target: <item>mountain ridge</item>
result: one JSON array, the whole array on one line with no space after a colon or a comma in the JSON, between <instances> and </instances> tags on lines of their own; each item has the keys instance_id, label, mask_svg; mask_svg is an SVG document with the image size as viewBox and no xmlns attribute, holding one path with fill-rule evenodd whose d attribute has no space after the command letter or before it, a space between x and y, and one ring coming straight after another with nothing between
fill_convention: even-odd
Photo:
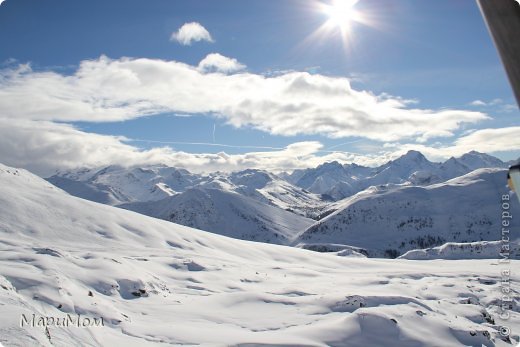
<instances>
[{"instance_id":1,"label":"mountain ridge","mask_svg":"<svg viewBox=\"0 0 520 347\"><path fill-rule=\"evenodd\" d=\"M342 244L363 248L374 254L387 253L387 256L399 255L409 250L441 245L447 242L462 242L491 241L500 239L501 196L509 193L505 184L507 173L505 169L480 169L445 182L423 187L417 186L405 186L388 189L374 189L362 192L346 200L331 213L300 234L295 243L323 244L327 243ZM512 208L519 208L516 199L511 201ZM511 233L512 241L520 236L516 233ZM515 227L520 224L514 221Z\"/></svg>"},{"instance_id":2,"label":"mountain ridge","mask_svg":"<svg viewBox=\"0 0 520 347\"><path fill-rule=\"evenodd\" d=\"M298 178L298 182L292 184L289 175L271 173L265 170L249 169L230 173L218 172L200 176L183 169L160 166L126 168L111 166L98 170L80 170L53 176L48 180L73 195L127 209L157 218L212 232L243 239L280 244L294 245L295 237L316 225L322 225L352 202L365 199L379 203L378 196L413 191L419 192L440 191L443 189L433 189L436 185L449 186L451 180L476 172L473 168L481 166L495 166L494 171L507 165L498 159L478 152L470 152L458 158L451 158L443 163L432 163L418 151L409 151L404 155L375 168L364 167L356 164L324 163L313 169L308 169L293 176ZM417 235L413 238L400 236L396 237L406 244L388 244L384 247L376 247L372 244L357 243L340 235L326 239L300 239L303 244L343 243L355 247L366 248L371 256L395 256L411 249L437 246L444 242L471 242L490 239L486 236L465 238L448 236L436 229L433 233L426 235ZM450 214L450 201L462 199L469 194L478 199L493 201L494 191L489 189L480 197L469 187L447 193L444 197L426 195L422 198L412 195L411 200L432 199L438 204L437 219ZM416 211L419 205L427 212L429 207L421 204L402 206L399 216L406 225L421 222L424 212ZM471 208L487 213L497 208L488 205L484 208L470 204ZM458 233L468 228L460 223L450 229L450 233ZM387 211L379 211L380 215L391 219L392 213L391 205ZM479 217L466 210L468 224L471 218L480 221ZM359 230L371 229L370 223L356 225ZM378 205L368 206L363 209L377 209ZM428 220L422 224L439 223ZM334 224L336 229L341 226Z\"/></svg>"}]
</instances>

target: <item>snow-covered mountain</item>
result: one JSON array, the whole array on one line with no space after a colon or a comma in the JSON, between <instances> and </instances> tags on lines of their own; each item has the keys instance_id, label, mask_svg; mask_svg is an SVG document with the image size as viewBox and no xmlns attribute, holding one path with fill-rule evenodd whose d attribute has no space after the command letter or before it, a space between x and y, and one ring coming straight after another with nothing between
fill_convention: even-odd
<instances>
[{"instance_id":1,"label":"snow-covered mountain","mask_svg":"<svg viewBox=\"0 0 520 347\"><path fill-rule=\"evenodd\" d=\"M0 165L0 343L7 346L153 346L176 345L229 346L493 346L503 347L515 345L520 341L519 276L512 270L508 284L510 305L503 308L503 279L497 261L483 260L435 261L387 260L331 256L289 247L235 240L73 197L30 173ZM502 325L512 328L510 336L500 335ZM56 325L71 320L71 325L65 328ZM508 267L518 268L518 261L512 260ZM508 319L503 319L502 311L507 309ZM77 328L76 321L87 326ZM33 316L37 326L30 326Z\"/></svg>"},{"instance_id":2,"label":"snow-covered mountain","mask_svg":"<svg viewBox=\"0 0 520 347\"><path fill-rule=\"evenodd\" d=\"M485 236L485 222L480 219L485 216L492 220L497 206L483 205L474 208L477 214L466 213L448 228L440 220L450 213L439 209L434 210L425 203L411 205L409 201L420 201L420 196L408 196L408 192L428 192L427 197L440 206L451 206L443 200L458 201L469 193L476 201L494 201L496 190L488 189L477 194L474 188L450 191L448 195L437 194L445 191L434 184L467 174L480 167L502 167L507 166L497 158L477 152L470 152L459 158L451 158L443 163L431 163L420 152L410 151L401 157L376 168L365 167L354 164L342 165L336 162L322 164L316 168L295 172L291 175L277 175L261 170L253 169L230 173L217 172L206 175L197 175L182 169L160 166L126 168L111 166L98 170L86 169L59 173L47 180L72 194L87 199L125 208L151 216L196 228L242 239L282 244L291 244L295 234L303 233L310 225L309 217L320 221L325 229L330 225L322 219L363 199L363 208L371 213L377 210L380 223L413 223L417 215L428 219L417 223L433 224L433 217L437 218L435 226L424 228L425 235L399 234L391 244L382 243L375 249L371 243L352 244L347 237L348 245L374 249L370 256L397 255L411 249L439 245L445 242L491 240L498 236ZM324 240L310 236L310 231L301 236L306 243L345 243L344 234L332 234ZM396 213L394 205L385 210L381 201L373 198L383 196L401 196L401 204L408 204ZM354 226L359 233L369 235L380 227L377 223L367 222L365 214ZM473 218L478 223L483 223L476 234L464 237L466 228ZM505 183L505 178L496 178L503 174L483 176L480 180L496 185ZM334 228L344 229L341 225L334 223ZM424 188L404 189L418 186ZM468 211L474 207L469 203Z\"/></svg>"},{"instance_id":3,"label":"snow-covered mountain","mask_svg":"<svg viewBox=\"0 0 520 347\"><path fill-rule=\"evenodd\" d=\"M230 191L207 188L192 188L184 192L158 201L140 202L120 205L120 207L183 225L239 239L280 244L290 243L298 233L312 225L314 221L277 207L260 202L252 198ZM246 187L255 187L250 184Z\"/></svg>"},{"instance_id":4,"label":"snow-covered mountain","mask_svg":"<svg viewBox=\"0 0 520 347\"><path fill-rule=\"evenodd\" d=\"M373 187L339 203L338 210L324 218L308 229L299 236L297 242L309 244L324 243L344 244L366 249L369 254L376 255L397 256L411 249L435 246L450 242L469 242L487 240L498 240L502 237L501 232L502 195L508 194L506 183L507 171L502 169L481 169L443 183L423 187L407 186L393 188ZM513 220L511 228L511 240L520 237L518 220ZM517 200L512 198L510 204L514 210L519 208Z\"/></svg>"},{"instance_id":5,"label":"snow-covered mountain","mask_svg":"<svg viewBox=\"0 0 520 347\"><path fill-rule=\"evenodd\" d=\"M451 158L443 163L432 163L419 152L415 151L410 151L397 159L375 168L370 168L352 164L342 165L336 162L322 164L315 169L297 170L291 174L284 175L288 181L313 193L320 194L325 198L337 201L353 195L371 186L384 185L428 185L445 181L463 175L480 168L504 168L508 166L497 158L489 155L472 151L459 158Z\"/></svg>"},{"instance_id":6,"label":"snow-covered mountain","mask_svg":"<svg viewBox=\"0 0 520 347\"><path fill-rule=\"evenodd\" d=\"M484 153L480 153L475 151L470 152L465 154L457 160L467 167L472 171L481 168L489 168L500 167L504 168L508 166L508 165L497 158Z\"/></svg>"},{"instance_id":7,"label":"snow-covered mountain","mask_svg":"<svg viewBox=\"0 0 520 347\"><path fill-rule=\"evenodd\" d=\"M127 202L159 200L185 190L200 183L205 177L193 174L184 169L162 166L127 168L115 166L111 166L101 169L83 169L75 171L59 172L47 180L73 195L94 201L114 205Z\"/></svg>"},{"instance_id":8,"label":"snow-covered mountain","mask_svg":"<svg viewBox=\"0 0 520 347\"><path fill-rule=\"evenodd\" d=\"M303 216L314 217L323 204L319 196L306 191L289 183L280 177L262 170L246 170L229 174L217 172L209 175L199 175L191 173L184 169L162 166L127 168L111 166L101 169L85 169L63 172L59 172L46 180L50 182L73 195L89 200L112 205L119 205L125 203L157 201L181 193L192 188L212 188L230 192L235 192L266 204L288 210Z\"/></svg>"},{"instance_id":9,"label":"snow-covered mountain","mask_svg":"<svg viewBox=\"0 0 520 347\"><path fill-rule=\"evenodd\" d=\"M434 180L424 180L427 176L431 177L435 175L438 167L438 165L429 161L423 154L417 151L409 151L404 155L377 168L372 176L366 179L371 187L372 185L395 184L403 184L411 181L416 184L430 184Z\"/></svg>"},{"instance_id":10,"label":"snow-covered mountain","mask_svg":"<svg viewBox=\"0 0 520 347\"><path fill-rule=\"evenodd\" d=\"M311 193L299 187L295 186L278 176L263 170L253 169L250 169L232 173L226 176L220 176L221 181L226 179L230 184L229 189L244 196L252 198L260 202L287 210L303 216L314 217L324 204L319 195Z\"/></svg>"},{"instance_id":11,"label":"snow-covered mountain","mask_svg":"<svg viewBox=\"0 0 520 347\"><path fill-rule=\"evenodd\" d=\"M295 185L313 193L320 194L324 200L339 200L345 197L352 195L366 187L362 180L373 172L372 168L360 166L356 164L342 165L337 162L329 162L321 165L314 169L298 170L287 176L287 180Z\"/></svg>"},{"instance_id":12,"label":"snow-covered mountain","mask_svg":"<svg viewBox=\"0 0 520 347\"><path fill-rule=\"evenodd\" d=\"M58 173L47 180L73 195L94 201L115 205L132 202L157 201L195 187L213 188L229 191L233 191L265 203L285 209L307 217L315 217L327 202L344 199L372 186L383 185L427 185L441 182L463 175L480 168L506 168L507 164L492 156L472 151L459 158L451 158L443 163L434 163L427 160L420 152L410 151L401 157L376 168L363 167L354 163L342 165L337 162L324 163L313 169L297 170L290 174L275 175L262 170L252 169L228 174L219 172L208 175L197 175L183 169L161 166L126 168L111 166L101 169L85 169Z\"/></svg>"},{"instance_id":13,"label":"snow-covered mountain","mask_svg":"<svg viewBox=\"0 0 520 347\"><path fill-rule=\"evenodd\" d=\"M290 243L296 234L310 226L313 222L304 216L317 216L324 204L317 195L305 191L301 188L294 186L275 175L261 170L247 170L226 174L217 172L209 175L196 175L185 170L162 166L130 168L115 167L111 166L100 170L82 170L60 173L49 178L48 181L76 196L90 200L124 208L144 214L195 228L241 239L280 244Z\"/></svg>"},{"instance_id":14,"label":"snow-covered mountain","mask_svg":"<svg viewBox=\"0 0 520 347\"><path fill-rule=\"evenodd\" d=\"M462 176L472 171L472 170L461 161L454 157L452 157L440 165L439 169L442 177L448 179L457 177ZM497 166L500 168L501 166Z\"/></svg>"}]
</instances>

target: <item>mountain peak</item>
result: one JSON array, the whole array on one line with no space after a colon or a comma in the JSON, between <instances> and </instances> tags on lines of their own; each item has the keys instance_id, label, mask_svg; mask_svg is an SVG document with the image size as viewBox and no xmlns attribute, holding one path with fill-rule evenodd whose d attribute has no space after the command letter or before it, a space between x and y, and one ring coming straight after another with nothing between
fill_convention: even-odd
<instances>
[{"instance_id":1,"label":"mountain peak","mask_svg":"<svg viewBox=\"0 0 520 347\"><path fill-rule=\"evenodd\" d=\"M344 167L337 161L333 161L331 162L326 162L318 166L318 170L319 168L326 169L341 169Z\"/></svg>"},{"instance_id":2,"label":"mountain peak","mask_svg":"<svg viewBox=\"0 0 520 347\"><path fill-rule=\"evenodd\" d=\"M411 161L416 163L423 162L428 162L427 158L420 152L418 151L413 150L409 150L407 153L392 161L390 163L392 162L397 163L402 162L406 162Z\"/></svg>"},{"instance_id":3,"label":"mountain peak","mask_svg":"<svg viewBox=\"0 0 520 347\"><path fill-rule=\"evenodd\" d=\"M472 156L485 157L489 157L491 156L485 153L480 152L473 150L461 156L463 157Z\"/></svg>"},{"instance_id":4,"label":"mountain peak","mask_svg":"<svg viewBox=\"0 0 520 347\"><path fill-rule=\"evenodd\" d=\"M270 182L274 180L273 176L268 172L263 170L255 169L247 169L242 171L232 173L230 176L230 181L234 184L248 187L252 189L260 189L266 186Z\"/></svg>"},{"instance_id":5,"label":"mountain peak","mask_svg":"<svg viewBox=\"0 0 520 347\"><path fill-rule=\"evenodd\" d=\"M488 158L499 159L486 153L480 152L474 150L470 150L472 151L466 153L461 156L461 158L473 156L471 157L481 157Z\"/></svg>"},{"instance_id":6,"label":"mountain peak","mask_svg":"<svg viewBox=\"0 0 520 347\"><path fill-rule=\"evenodd\" d=\"M404 155L405 157L425 159L424 155L420 152L415 150L410 150Z\"/></svg>"},{"instance_id":7,"label":"mountain peak","mask_svg":"<svg viewBox=\"0 0 520 347\"><path fill-rule=\"evenodd\" d=\"M507 166L501 160L495 157L485 153L481 153L473 150L461 156L458 160L473 170L478 168L489 167L502 167Z\"/></svg>"}]
</instances>

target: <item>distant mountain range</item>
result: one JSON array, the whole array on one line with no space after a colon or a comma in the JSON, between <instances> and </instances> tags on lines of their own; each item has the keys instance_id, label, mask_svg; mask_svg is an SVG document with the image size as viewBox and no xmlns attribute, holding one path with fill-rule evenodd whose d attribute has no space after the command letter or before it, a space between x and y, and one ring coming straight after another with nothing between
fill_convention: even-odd
<instances>
[{"instance_id":1,"label":"distant mountain range","mask_svg":"<svg viewBox=\"0 0 520 347\"><path fill-rule=\"evenodd\" d=\"M492 156L472 151L458 158L452 158L442 163L429 162L420 152L410 151L401 157L375 168L330 162L314 168L279 174L253 169L230 173L219 172L203 175L191 173L184 169L160 166L126 168L114 166L98 169L85 169L60 172L46 180L71 194L86 199L127 209L180 224L241 239L280 244L295 245L327 249L326 244L345 245L358 248L371 256L398 256L411 249L438 246L446 242L472 242L484 240L496 240L500 237L497 224L500 205L498 199L502 193L507 193L505 171L508 164Z\"/></svg>"},{"instance_id":2,"label":"distant mountain range","mask_svg":"<svg viewBox=\"0 0 520 347\"><path fill-rule=\"evenodd\" d=\"M335 201L351 196L371 186L384 185L425 185L442 182L468 173L479 168L505 168L509 165L499 159L489 155L472 151L458 158L453 157L443 163L430 162L424 155L416 151L410 151L397 159L375 168L371 168L352 164L341 165L339 162L325 163L313 169L297 170L286 176L287 180L295 185L317 194L321 194L323 198Z\"/></svg>"}]
</instances>

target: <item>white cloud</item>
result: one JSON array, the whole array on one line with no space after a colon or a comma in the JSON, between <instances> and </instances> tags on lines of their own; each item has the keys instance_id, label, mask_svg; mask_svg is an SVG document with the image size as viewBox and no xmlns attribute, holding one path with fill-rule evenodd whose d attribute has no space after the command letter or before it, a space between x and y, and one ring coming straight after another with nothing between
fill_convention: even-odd
<instances>
[{"instance_id":1,"label":"white cloud","mask_svg":"<svg viewBox=\"0 0 520 347\"><path fill-rule=\"evenodd\" d=\"M492 109L496 112L504 113L508 113L518 111L518 105L516 104L509 104L505 102L501 99L500 98L496 98L490 101L475 100L468 104L471 106L475 106L476 107Z\"/></svg>"},{"instance_id":2,"label":"white cloud","mask_svg":"<svg viewBox=\"0 0 520 347\"><path fill-rule=\"evenodd\" d=\"M515 152L520 151L520 127L506 127L508 128L485 129L477 130L470 133L455 140L452 144L446 145L429 146L417 144L412 144L390 143L385 144L385 148L389 149L395 157L400 155L412 149L421 152L430 159L440 161L445 160L452 156L460 156L470 151L474 150L486 153Z\"/></svg>"},{"instance_id":3,"label":"white cloud","mask_svg":"<svg viewBox=\"0 0 520 347\"><path fill-rule=\"evenodd\" d=\"M49 176L58 169L67 169L83 167L101 167L111 165L132 166L139 165L164 164L177 167L182 167L194 172L233 171L249 168L259 168L273 171L290 170L300 168L315 167L324 162L337 160L342 163L354 162L361 165L372 166L380 165L399 156L411 149L422 151L430 160L440 161L447 159L451 156L459 156L471 150L476 150L489 153L520 150L520 127L478 130L455 141L451 146L429 146L413 144L388 143L377 152L366 155L344 152L325 152L321 143L314 141L298 142L279 150L251 152L242 154L212 153L188 153L165 147L143 150L128 144L125 138L83 132L70 125L45 121L35 121L0 118L0 162L10 166L25 168L43 176Z\"/></svg>"},{"instance_id":4,"label":"white cloud","mask_svg":"<svg viewBox=\"0 0 520 347\"><path fill-rule=\"evenodd\" d=\"M246 68L246 66L240 63L234 58L229 58L217 53L211 53L206 56L203 60L201 60L198 66L198 69L203 72L216 72L229 73L236 72L242 70Z\"/></svg>"},{"instance_id":5,"label":"white cloud","mask_svg":"<svg viewBox=\"0 0 520 347\"><path fill-rule=\"evenodd\" d=\"M115 60L103 56L98 59L81 62L78 68L71 76L49 71L38 72L25 65L18 68L0 70L0 115L7 118L65 121L89 121L93 122L118 121L167 112L179 114L211 114L236 127L253 127L272 134L288 136L306 134L319 134L333 138L356 136L381 141L399 141L403 139L418 139L422 141L437 137L450 137L463 125L476 123L490 118L482 112L446 109L438 110L410 108L411 101L385 95L379 96L367 91L353 89L348 79L301 72L292 72L270 77L252 73L222 74L203 73L196 67L174 61L123 58Z\"/></svg>"},{"instance_id":6,"label":"white cloud","mask_svg":"<svg viewBox=\"0 0 520 347\"><path fill-rule=\"evenodd\" d=\"M470 103L471 106L485 106L487 105L484 101L480 100L475 100Z\"/></svg>"},{"instance_id":7,"label":"white cloud","mask_svg":"<svg viewBox=\"0 0 520 347\"><path fill-rule=\"evenodd\" d=\"M503 104L504 101L503 100L499 98L496 98L488 102L480 100L475 100L470 103L471 106L476 106L487 107L494 106L498 105Z\"/></svg>"},{"instance_id":8,"label":"white cloud","mask_svg":"<svg viewBox=\"0 0 520 347\"><path fill-rule=\"evenodd\" d=\"M177 167L183 167L195 172L230 171L251 168L260 168L272 170L278 170L307 167L314 164L319 164L322 160L314 154L323 147L320 143L311 141L292 144L281 150L228 155L224 152L214 154L210 153L188 153L165 147L143 150L125 143L126 138L88 133L79 130L70 125L45 121L35 121L0 118L0 162L10 166L25 168L43 176L50 176L58 169L67 169L83 167L101 167L111 165L129 166L155 164L161 163Z\"/></svg>"},{"instance_id":9,"label":"white cloud","mask_svg":"<svg viewBox=\"0 0 520 347\"><path fill-rule=\"evenodd\" d=\"M485 152L495 152L516 150L520 150L520 127L506 127L508 128L488 129L484 129L478 130L466 136L460 138L455 141L455 148L459 149L459 152L466 152L470 150L475 150Z\"/></svg>"},{"instance_id":10,"label":"white cloud","mask_svg":"<svg viewBox=\"0 0 520 347\"><path fill-rule=\"evenodd\" d=\"M34 172L46 175L58 168L71 168L83 166L89 166L93 167L106 165L110 162L116 163L151 162L160 162L164 157L165 152L162 148L150 151L140 151L133 147L122 143L123 138L82 132L67 124L59 124L51 122L9 119L0 119L0 154L1 162L7 165L26 168Z\"/></svg>"},{"instance_id":11,"label":"white cloud","mask_svg":"<svg viewBox=\"0 0 520 347\"><path fill-rule=\"evenodd\" d=\"M190 22L183 25L175 32L171 34L170 41L176 41L183 45L190 45L194 42L203 41L214 42L208 30L199 23L195 22Z\"/></svg>"}]
</instances>

